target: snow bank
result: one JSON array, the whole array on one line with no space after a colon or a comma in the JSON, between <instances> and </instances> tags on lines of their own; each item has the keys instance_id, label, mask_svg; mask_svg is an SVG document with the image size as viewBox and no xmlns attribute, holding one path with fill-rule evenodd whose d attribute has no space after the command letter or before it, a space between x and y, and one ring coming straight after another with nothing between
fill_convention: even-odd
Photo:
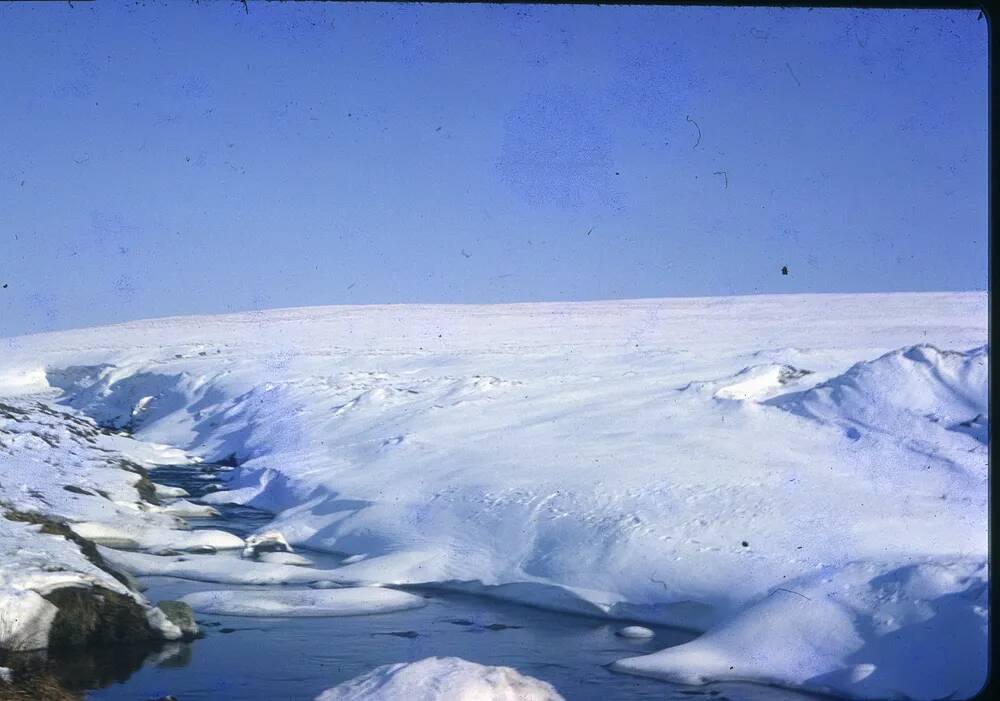
<instances>
[{"instance_id":1,"label":"snow bank","mask_svg":"<svg viewBox=\"0 0 1000 701\"><path fill-rule=\"evenodd\" d=\"M44 369L40 367L30 367L24 370L0 371L0 396L10 397L25 394L43 392L50 389Z\"/></svg>"},{"instance_id":2,"label":"snow bank","mask_svg":"<svg viewBox=\"0 0 1000 701\"><path fill-rule=\"evenodd\" d=\"M19 650L46 648L57 607L44 598L64 589L86 590L100 588L129 598L125 600L149 611L149 602L119 581L120 575L82 546L84 538L101 538L134 547L189 547L205 542L242 548L242 540L227 533L177 530L181 524L175 516L160 512L139 494L150 487L143 473L157 458L175 458L184 452L153 443L143 443L107 432L90 419L52 404L51 392L39 395L26 391L14 396L0 397L0 649ZM153 629L169 637L172 631L150 620Z\"/></svg>"},{"instance_id":3,"label":"snow bank","mask_svg":"<svg viewBox=\"0 0 1000 701\"><path fill-rule=\"evenodd\" d=\"M259 554L258 559L262 562L273 564L300 566L310 566L314 564L310 559L298 554L289 552L264 552Z\"/></svg>"},{"instance_id":4,"label":"snow bank","mask_svg":"<svg viewBox=\"0 0 1000 701\"><path fill-rule=\"evenodd\" d=\"M354 579L345 576L338 570L325 570L297 564L274 563L243 559L234 551L221 551L217 554L186 555L159 555L136 552L129 552L98 546L98 550L109 563L135 576L170 576L186 579L224 584L268 585L279 584L310 584L323 581L332 581L342 584L357 583Z\"/></svg>"},{"instance_id":5,"label":"snow bank","mask_svg":"<svg viewBox=\"0 0 1000 701\"><path fill-rule=\"evenodd\" d=\"M152 463L171 445L208 462L231 458L238 464L208 501L245 503L277 513L274 527L293 546L348 556L334 572L238 558L238 552L181 558L117 552L112 560L134 571L240 583L435 583L595 615L679 625L708 631L699 647L679 647L667 666L624 664L630 671L704 678L723 672L845 692L902 678L922 644L914 634L880 636L875 621L952 602L966 613L935 617L974 647L981 619L960 592L973 591L987 552L987 299L984 293L785 296L528 305L334 307L143 322L8 340L0 372L12 375L43 365L63 404L102 423L132 428L136 441L104 436L108 450L142 453ZM134 484L73 466L73 483L92 491L110 481L109 500L57 492L35 479L25 492L0 476L4 498L58 511L77 522L144 522L170 529L170 515L136 507ZM917 565L956 578L952 590L879 599L883 580ZM979 668L966 664L940 671L943 688L969 689ZM753 664L732 661L736 631L760 643L762 657ZM45 431L11 440L19 451L48 451ZM777 588L793 589L821 603L808 610L782 598L807 601ZM81 508L101 502L112 517ZM817 595L840 582L836 598Z\"/></svg>"},{"instance_id":6,"label":"snow bank","mask_svg":"<svg viewBox=\"0 0 1000 701\"><path fill-rule=\"evenodd\" d=\"M186 497L190 495L185 489L178 487L174 487L158 484L154 484L155 493L157 497L166 498Z\"/></svg>"},{"instance_id":7,"label":"snow bank","mask_svg":"<svg viewBox=\"0 0 1000 701\"><path fill-rule=\"evenodd\" d=\"M389 612L421 607L427 604L422 597L391 589L375 587L351 587L338 589L280 590L276 591L243 589L237 590L202 591L186 595L181 600L197 612L221 615L276 617L323 617L364 615Z\"/></svg>"},{"instance_id":8,"label":"snow bank","mask_svg":"<svg viewBox=\"0 0 1000 701\"><path fill-rule=\"evenodd\" d=\"M414 662L385 665L325 691L315 701L394 701L405 698L409 701L564 701L551 684L519 673L514 668L498 666L484 666L455 657L432 657Z\"/></svg>"},{"instance_id":9,"label":"snow bank","mask_svg":"<svg viewBox=\"0 0 1000 701\"><path fill-rule=\"evenodd\" d=\"M204 504L197 504L185 499L177 499L165 505L152 508L157 511L181 517L196 518L203 518L217 516L219 515L218 510L211 506Z\"/></svg>"},{"instance_id":10,"label":"snow bank","mask_svg":"<svg viewBox=\"0 0 1000 701\"><path fill-rule=\"evenodd\" d=\"M241 549L245 546L243 539L228 532L212 529L185 530L179 529L170 529L140 524L122 524L114 526L105 523L93 522L80 522L71 524L72 530L81 536L99 544L130 550L146 550L154 552L173 550L184 552L198 551L208 549L220 550L229 549Z\"/></svg>"},{"instance_id":11,"label":"snow bank","mask_svg":"<svg viewBox=\"0 0 1000 701\"><path fill-rule=\"evenodd\" d=\"M893 698L931 699L972 697L984 685L987 673L987 587L985 563L969 561L913 565L889 570L874 564L857 564L784 584L694 641L649 655L621 660L612 665L615 670L691 684L730 680L758 681L870 699Z\"/></svg>"}]
</instances>

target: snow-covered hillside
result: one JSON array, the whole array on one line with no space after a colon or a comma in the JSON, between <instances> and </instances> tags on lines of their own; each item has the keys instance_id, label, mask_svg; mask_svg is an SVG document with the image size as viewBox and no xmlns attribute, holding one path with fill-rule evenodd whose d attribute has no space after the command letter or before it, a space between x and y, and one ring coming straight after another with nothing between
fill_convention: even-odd
<instances>
[{"instance_id":1,"label":"snow-covered hillside","mask_svg":"<svg viewBox=\"0 0 1000 701\"><path fill-rule=\"evenodd\" d=\"M342 582L440 584L577 612L674 624L708 632L691 643L616 664L620 671L691 682L725 678L772 682L863 697L972 695L986 679L987 301L985 293L784 296L488 306L411 306L329 307L147 321L0 341L0 400L43 401L131 433L135 444L168 446L208 461L236 459L227 488L209 500L248 503L278 513L272 524L290 543L352 556L335 574ZM255 563L255 567L215 567L202 578L231 582L306 576L295 566ZM0 500L25 500L1 451ZM119 553L119 566L171 568L151 554ZM91 523L118 517L65 511L66 518ZM129 530L140 541L145 527Z\"/></svg>"}]
</instances>

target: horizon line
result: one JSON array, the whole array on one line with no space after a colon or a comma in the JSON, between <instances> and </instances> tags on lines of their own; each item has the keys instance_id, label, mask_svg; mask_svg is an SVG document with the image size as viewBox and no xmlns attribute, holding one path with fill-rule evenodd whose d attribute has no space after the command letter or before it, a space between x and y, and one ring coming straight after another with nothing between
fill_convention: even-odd
<instances>
[{"instance_id":1,"label":"horizon line","mask_svg":"<svg viewBox=\"0 0 1000 701\"><path fill-rule=\"evenodd\" d=\"M519 302L384 302L341 304L313 304L283 307L253 308L233 311L181 314L151 317L142 317L115 322L85 326L76 326L0 337L0 342L52 334L67 333L91 329L112 328L150 322L161 322L200 318L212 318L242 316L315 309L334 309L402 307L520 307L529 306L619 304L677 300L687 301L779 297L817 297L908 296L926 296L948 294L959 295L982 294L989 295L989 289L966 289L962 290L939 290L864 292L785 292L749 293L725 295L679 295L664 297L611 298L568 300L539 300Z\"/></svg>"}]
</instances>

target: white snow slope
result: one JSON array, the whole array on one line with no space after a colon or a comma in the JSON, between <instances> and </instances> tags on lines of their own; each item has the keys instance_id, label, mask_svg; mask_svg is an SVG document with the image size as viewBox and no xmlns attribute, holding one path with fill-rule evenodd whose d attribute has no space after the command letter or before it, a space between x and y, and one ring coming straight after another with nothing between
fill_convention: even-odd
<instances>
[{"instance_id":1,"label":"white snow slope","mask_svg":"<svg viewBox=\"0 0 1000 701\"><path fill-rule=\"evenodd\" d=\"M986 678L987 440L987 298L985 293L773 296L547 304L331 307L154 320L0 341L0 396L40 393L101 422L131 428L136 439L174 446L209 461L234 454L241 464L213 501L248 503L279 512L273 528L298 545L354 556L336 572L338 581L381 584L431 582L593 615L675 624L708 632L690 643L617 664L622 671L695 683L718 679L763 681L860 697L958 698L974 694Z\"/></svg>"}]
</instances>

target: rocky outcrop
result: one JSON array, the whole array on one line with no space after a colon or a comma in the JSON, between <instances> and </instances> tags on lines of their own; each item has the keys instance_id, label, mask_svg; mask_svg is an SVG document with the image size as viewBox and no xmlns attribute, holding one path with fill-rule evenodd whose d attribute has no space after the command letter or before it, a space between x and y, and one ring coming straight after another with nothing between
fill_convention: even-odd
<instances>
[{"instance_id":1,"label":"rocky outcrop","mask_svg":"<svg viewBox=\"0 0 1000 701\"><path fill-rule=\"evenodd\" d=\"M292 552L292 549L282 534L276 531L267 531L262 533L252 535L247 538L245 547L242 553L243 558L257 559L261 553L274 552Z\"/></svg>"},{"instance_id":2,"label":"rocky outcrop","mask_svg":"<svg viewBox=\"0 0 1000 701\"><path fill-rule=\"evenodd\" d=\"M199 629L192 608L187 604L180 601L167 600L158 602L157 607L165 615L169 622L176 626L181 631L181 640L191 640L195 638L199 635Z\"/></svg>"},{"instance_id":3,"label":"rocky outcrop","mask_svg":"<svg viewBox=\"0 0 1000 701\"><path fill-rule=\"evenodd\" d=\"M58 610L49 630L49 648L73 647L77 646L126 644L149 640L158 637L147 620L146 611L134 598L97 586L73 586L61 588L44 595L45 599L56 606Z\"/></svg>"}]
</instances>

